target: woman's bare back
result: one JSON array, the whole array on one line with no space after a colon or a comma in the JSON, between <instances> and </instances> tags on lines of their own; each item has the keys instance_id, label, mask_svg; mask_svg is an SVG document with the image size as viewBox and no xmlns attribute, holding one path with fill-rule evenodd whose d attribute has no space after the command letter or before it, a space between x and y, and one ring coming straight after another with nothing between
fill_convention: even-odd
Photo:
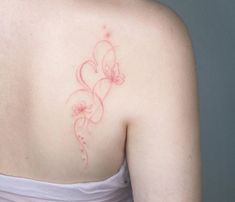
<instances>
[{"instance_id":1,"label":"woman's bare back","mask_svg":"<svg viewBox=\"0 0 235 202\"><path fill-rule=\"evenodd\" d=\"M187 201L200 201L201 192L199 126L195 64L191 43L187 30L179 17L167 7L150 1L123 0L83 1L62 0L58 1L13 0L11 1L1 1L0 6L0 47L0 173L58 183L68 183L98 181L108 178L117 172L126 156L128 163L135 201Z\"/></svg>"},{"instance_id":2,"label":"woman's bare back","mask_svg":"<svg viewBox=\"0 0 235 202\"><path fill-rule=\"evenodd\" d=\"M0 112L1 116L0 129L0 173L54 182L67 183L76 182L95 181L107 178L117 172L122 163L125 156L126 126L126 118L128 99L128 89L127 66L123 64L122 53L124 49L119 28L110 18L118 17L117 12L111 5L103 4L109 7L109 13L100 5L94 5L82 2L64 1L43 3L39 1L4 2L1 8L1 32L0 43L1 51L0 66L1 97Z\"/></svg>"}]
</instances>

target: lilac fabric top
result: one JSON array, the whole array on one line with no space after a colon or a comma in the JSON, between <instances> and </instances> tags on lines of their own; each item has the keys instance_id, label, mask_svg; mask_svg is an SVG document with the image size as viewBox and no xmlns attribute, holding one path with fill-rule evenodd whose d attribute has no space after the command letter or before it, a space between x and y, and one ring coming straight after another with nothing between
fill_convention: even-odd
<instances>
[{"instance_id":1,"label":"lilac fabric top","mask_svg":"<svg viewBox=\"0 0 235 202\"><path fill-rule=\"evenodd\" d=\"M133 202L132 191L128 168L127 162L125 158L122 166L116 174L102 181L80 183L70 184L62 184L52 183L25 178L20 177L16 177L5 175L0 175L0 202L56 202L54 201L67 202Z\"/></svg>"}]
</instances>

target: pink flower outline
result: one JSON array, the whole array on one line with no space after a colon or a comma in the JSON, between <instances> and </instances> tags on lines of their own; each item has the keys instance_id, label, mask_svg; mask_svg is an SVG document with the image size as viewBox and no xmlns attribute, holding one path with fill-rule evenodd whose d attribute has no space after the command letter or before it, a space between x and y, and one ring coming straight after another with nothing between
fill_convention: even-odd
<instances>
[{"instance_id":1,"label":"pink flower outline","mask_svg":"<svg viewBox=\"0 0 235 202\"><path fill-rule=\"evenodd\" d=\"M116 63L113 67L109 67L107 64L106 67L103 71L106 79L108 79L111 83L115 83L116 85L120 85L125 81L125 77L124 75L120 73L119 67L119 63Z\"/></svg>"},{"instance_id":2,"label":"pink flower outline","mask_svg":"<svg viewBox=\"0 0 235 202\"><path fill-rule=\"evenodd\" d=\"M72 107L72 116L76 117L77 116L82 115L87 116L88 113L89 115L92 111L92 104L88 105L87 104L84 100L76 104Z\"/></svg>"}]
</instances>

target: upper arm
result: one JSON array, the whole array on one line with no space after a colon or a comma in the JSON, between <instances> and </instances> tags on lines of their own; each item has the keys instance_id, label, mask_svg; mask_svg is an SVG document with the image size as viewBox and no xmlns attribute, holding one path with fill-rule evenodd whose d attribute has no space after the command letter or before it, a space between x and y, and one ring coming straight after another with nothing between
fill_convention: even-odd
<instances>
[{"instance_id":1,"label":"upper arm","mask_svg":"<svg viewBox=\"0 0 235 202\"><path fill-rule=\"evenodd\" d=\"M199 115L198 102L197 83L195 62L190 37L184 24L178 16L168 8L164 7L158 16L161 21L156 23L159 28L157 36L153 41L149 50L153 52L148 55L146 60L148 64L136 83L136 88L138 88L133 106L133 117L129 120L128 129L126 151L134 197L134 202L154 202L158 201L171 202L197 202L201 201L201 169Z\"/></svg>"}]
</instances>

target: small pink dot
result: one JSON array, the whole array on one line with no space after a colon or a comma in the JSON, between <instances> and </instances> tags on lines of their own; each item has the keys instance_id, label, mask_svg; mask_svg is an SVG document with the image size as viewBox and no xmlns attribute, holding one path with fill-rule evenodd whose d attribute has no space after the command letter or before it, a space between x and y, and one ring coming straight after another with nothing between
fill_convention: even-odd
<instances>
[{"instance_id":1,"label":"small pink dot","mask_svg":"<svg viewBox=\"0 0 235 202\"><path fill-rule=\"evenodd\" d=\"M106 38L110 38L111 34L110 32L107 32L105 35Z\"/></svg>"}]
</instances>

